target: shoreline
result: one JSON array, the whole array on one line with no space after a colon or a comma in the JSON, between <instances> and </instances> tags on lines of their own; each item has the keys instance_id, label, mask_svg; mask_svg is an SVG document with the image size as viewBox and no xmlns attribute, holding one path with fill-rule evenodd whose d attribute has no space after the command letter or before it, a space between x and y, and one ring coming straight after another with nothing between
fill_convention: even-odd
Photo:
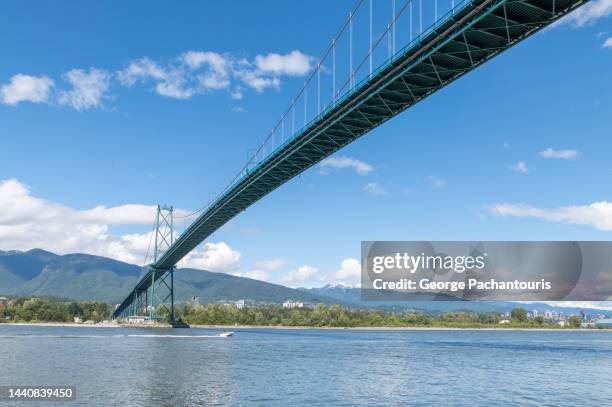
<instances>
[{"instance_id":1,"label":"shoreline","mask_svg":"<svg viewBox=\"0 0 612 407\"><path fill-rule=\"evenodd\" d=\"M504 328L500 327L421 327L417 326L413 327L313 327L291 326L274 326L242 325L201 325L195 324L190 326L191 328L208 329L268 329L291 330L330 330L353 331L465 331L469 330L488 331L552 331L556 332L563 331L578 331L582 332L593 331L612 331L609 329L587 328L535 328L513 327Z\"/></svg>"},{"instance_id":2,"label":"shoreline","mask_svg":"<svg viewBox=\"0 0 612 407\"><path fill-rule=\"evenodd\" d=\"M124 326L118 324L104 324L100 323L96 324L71 323L67 322L4 322L0 323L0 327L5 326L35 326L58 327L66 327L99 328L120 328Z\"/></svg>"},{"instance_id":3,"label":"shoreline","mask_svg":"<svg viewBox=\"0 0 612 407\"><path fill-rule=\"evenodd\" d=\"M226 330L237 329L247 330L252 329L302 330L328 330L351 331L523 331L586 332L607 332L612 332L612 329L586 328L544 328L506 327L422 327L418 326L412 327L322 327L290 326L245 325L206 325L194 324L189 326L190 328L203 329L222 329ZM9 322L5 323L0 323L0 330L3 325L12 326L66 327L69 328L73 327L82 328L146 328L150 329L165 328L172 328L168 325L120 324L92 324L72 323L50 322Z\"/></svg>"}]
</instances>

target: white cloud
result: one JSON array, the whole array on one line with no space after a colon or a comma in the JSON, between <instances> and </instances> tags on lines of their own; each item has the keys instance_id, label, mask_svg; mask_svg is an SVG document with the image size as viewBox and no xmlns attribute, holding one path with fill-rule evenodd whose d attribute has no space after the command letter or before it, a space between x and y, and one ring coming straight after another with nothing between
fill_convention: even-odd
<instances>
[{"instance_id":1,"label":"white cloud","mask_svg":"<svg viewBox=\"0 0 612 407\"><path fill-rule=\"evenodd\" d=\"M560 20L558 24L570 24L576 27L581 27L593 24L600 18L604 18L612 14L612 0L593 0L580 7L566 17Z\"/></svg>"},{"instance_id":2,"label":"white cloud","mask_svg":"<svg viewBox=\"0 0 612 407\"><path fill-rule=\"evenodd\" d=\"M121 84L127 87L131 87L138 82L143 81L148 78L151 78L162 81L167 79L167 72L155 62L146 57L132 62L124 69L117 72L117 77Z\"/></svg>"},{"instance_id":3,"label":"white cloud","mask_svg":"<svg viewBox=\"0 0 612 407\"><path fill-rule=\"evenodd\" d=\"M255 263L252 270L245 272L237 272L232 274L236 276L249 278L264 281L270 281L270 273L276 272L280 270L287 264L285 260L281 259L274 259L270 260L266 260L259 262Z\"/></svg>"},{"instance_id":4,"label":"white cloud","mask_svg":"<svg viewBox=\"0 0 612 407\"><path fill-rule=\"evenodd\" d=\"M104 256L139 265L143 263L151 238L151 232L116 235L112 233L112 226L145 226L149 229L156 212L156 206L150 205L129 204L110 207L100 205L91 209L79 210L34 196L27 186L15 179L0 181L0 249L28 250L34 248L41 248L60 254L73 253L78 252ZM225 249L224 243L196 249L192 255L194 259L207 265L220 266L219 269L232 269L231 260L236 260L236 252ZM184 215L189 211L179 209L175 209L176 215ZM228 251L230 260L226 259ZM226 260L220 260L224 255Z\"/></svg>"},{"instance_id":5,"label":"white cloud","mask_svg":"<svg viewBox=\"0 0 612 407\"><path fill-rule=\"evenodd\" d=\"M518 163L510 167L511 170L515 172L522 173L527 173L531 171L531 170L527 165L525 161L519 161Z\"/></svg>"},{"instance_id":6,"label":"white cloud","mask_svg":"<svg viewBox=\"0 0 612 407\"><path fill-rule=\"evenodd\" d=\"M218 72L225 72L231 63L227 57L217 53L211 52L193 51L184 52L182 59L187 66L192 69L197 69L205 65L209 65L214 70Z\"/></svg>"},{"instance_id":7,"label":"white cloud","mask_svg":"<svg viewBox=\"0 0 612 407\"><path fill-rule=\"evenodd\" d=\"M74 69L68 72L64 75L64 79L72 85L72 90L60 92L58 101L62 105L66 105L71 107L78 111L86 110L92 108L96 108L102 106L102 100L109 86L110 80L110 76L107 71L93 68L90 68L88 72L80 69Z\"/></svg>"},{"instance_id":8,"label":"white cloud","mask_svg":"<svg viewBox=\"0 0 612 407\"><path fill-rule=\"evenodd\" d=\"M97 206L91 209L79 211L75 214L74 218L80 222L89 223L101 223L109 225L132 225L136 224L145 225L151 224L156 212L156 206L133 204L127 204L108 208L102 205Z\"/></svg>"},{"instance_id":9,"label":"white cloud","mask_svg":"<svg viewBox=\"0 0 612 407\"><path fill-rule=\"evenodd\" d=\"M28 187L15 179L0 181L0 226L15 225L30 222L44 223L64 219L71 223L84 224L123 225L140 225L151 224L157 207L153 206L128 204L114 207L99 206L88 210L76 210L63 205L32 196Z\"/></svg>"},{"instance_id":10,"label":"white cloud","mask_svg":"<svg viewBox=\"0 0 612 407\"><path fill-rule=\"evenodd\" d=\"M283 259L273 259L269 260L266 260L255 263L254 268L254 269L258 269L270 272L274 272L278 271L287 265L287 262Z\"/></svg>"},{"instance_id":11,"label":"white cloud","mask_svg":"<svg viewBox=\"0 0 612 407\"><path fill-rule=\"evenodd\" d=\"M214 71L210 71L205 74L199 75L198 76L199 83L202 88L206 90L215 90L228 88L230 84L229 78L226 74L222 74Z\"/></svg>"},{"instance_id":12,"label":"white cloud","mask_svg":"<svg viewBox=\"0 0 612 407\"><path fill-rule=\"evenodd\" d=\"M145 57L131 61L126 67L117 71L112 75L104 69L91 68L87 71L79 69L69 70L63 78L72 85L71 89L59 91L57 102L61 105L70 106L78 110L100 107L105 96L112 83L116 83L128 88L138 84L149 84L154 92L162 96L177 99L189 99L195 96L225 89L233 100L242 100L246 89L254 89L258 94L269 88L279 90L281 85L281 78L288 76L302 76L309 72L312 58L297 50L284 55L272 53L265 55L258 55L252 61L227 54L192 50L183 53L167 62L161 63L150 58ZM18 74L12 77L9 83L0 86L0 103L14 106L24 101L38 103L49 102L54 81L46 76L34 76Z\"/></svg>"},{"instance_id":13,"label":"white cloud","mask_svg":"<svg viewBox=\"0 0 612 407\"><path fill-rule=\"evenodd\" d=\"M237 276L252 278L259 280L278 283L292 287L303 286L318 286L329 283L340 284L348 286L359 286L361 277L361 266L359 260L352 258L347 258L342 261L339 269L335 272L325 275L322 274L318 268L312 266L306 265L293 269L284 275L278 274L288 263L283 259L275 259L262 261L254 264L250 271L233 273Z\"/></svg>"},{"instance_id":14,"label":"white cloud","mask_svg":"<svg viewBox=\"0 0 612 407\"><path fill-rule=\"evenodd\" d=\"M521 217L529 217L543 219L552 222L561 222L579 225L588 225L600 230L608 231L612 230L612 202L602 201L600 202L595 202L589 205L580 205L568 206L551 209L543 209L534 207L524 204L513 204L503 203L494 205L487 207L488 211L493 214L502 216Z\"/></svg>"},{"instance_id":15,"label":"white cloud","mask_svg":"<svg viewBox=\"0 0 612 407\"><path fill-rule=\"evenodd\" d=\"M235 100L241 100L244 96L244 88L237 84L232 85L232 80L236 79L239 83L260 93L269 88L280 89L280 76L296 76L305 74L310 68L310 57L296 51L286 55L272 54L265 56L257 55L254 64L243 58L237 59L228 54L219 54L214 52L194 51L189 51L184 53L173 63L163 66L148 58L142 58L133 62L126 68L117 73L118 81L125 86L130 87L139 82L145 82L149 80L157 82L154 89L159 95L180 99L187 99L201 93L231 88L230 97Z\"/></svg>"},{"instance_id":16,"label":"white cloud","mask_svg":"<svg viewBox=\"0 0 612 407\"><path fill-rule=\"evenodd\" d=\"M15 106L22 102L26 101L34 103L39 103L48 102L51 90L54 85L54 81L46 76L33 76L22 74L17 74L12 76L9 83L0 87L0 102L8 105Z\"/></svg>"},{"instance_id":17,"label":"white cloud","mask_svg":"<svg viewBox=\"0 0 612 407\"><path fill-rule=\"evenodd\" d=\"M371 183L367 183L364 187L364 189L368 194L373 195L387 195L387 191L381 186L378 183L374 182L369 182Z\"/></svg>"},{"instance_id":18,"label":"white cloud","mask_svg":"<svg viewBox=\"0 0 612 407\"><path fill-rule=\"evenodd\" d=\"M602 45L602 48L612 48L612 37L610 37L606 39Z\"/></svg>"},{"instance_id":19,"label":"white cloud","mask_svg":"<svg viewBox=\"0 0 612 407\"><path fill-rule=\"evenodd\" d=\"M260 72L256 71L243 69L235 72L235 75L247 86L253 89L259 93L263 92L266 88L280 89L280 79L277 77L269 77L264 75Z\"/></svg>"},{"instance_id":20,"label":"white cloud","mask_svg":"<svg viewBox=\"0 0 612 407\"><path fill-rule=\"evenodd\" d=\"M243 99L244 95L243 88L239 86L236 86L230 95L233 100L239 100Z\"/></svg>"},{"instance_id":21,"label":"white cloud","mask_svg":"<svg viewBox=\"0 0 612 407\"><path fill-rule=\"evenodd\" d=\"M444 180L431 175L428 178L433 188L441 188L447 186L447 181Z\"/></svg>"},{"instance_id":22,"label":"white cloud","mask_svg":"<svg viewBox=\"0 0 612 407\"><path fill-rule=\"evenodd\" d=\"M110 207L100 205L90 209L80 210L33 196L27 186L15 179L0 181L0 250L28 250L34 248L42 248L60 254L79 252L103 256L139 265L143 263L152 237L152 232L117 235L112 233L112 226L151 225L156 212L156 206L150 205L129 204ZM239 270L241 254L223 242L215 243L209 242L194 250L179 263L179 267L190 267L229 273ZM272 260L258 265L270 269L278 265L279 260ZM186 215L188 211L175 208L176 215ZM152 261L150 255L147 260Z\"/></svg>"},{"instance_id":23,"label":"white cloud","mask_svg":"<svg viewBox=\"0 0 612 407\"><path fill-rule=\"evenodd\" d=\"M168 72L167 79L156 84L155 86L155 90L159 95L177 99L188 99L195 95L196 91L192 88L186 88L186 80L183 74L180 70L172 70Z\"/></svg>"},{"instance_id":24,"label":"white cloud","mask_svg":"<svg viewBox=\"0 0 612 407\"><path fill-rule=\"evenodd\" d=\"M567 149L561 150L555 150L551 148L547 148L539 153L541 157L548 158L557 159L572 160L577 159L579 155L578 151L574 150Z\"/></svg>"},{"instance_id":25,"label":"white cloud","mask_svg":"<svg viewBox=\"0 0 612 407\"><path fill-rule=\"evenodd\" d=\"M348 258L343 260L341 264L341 268L335 273L327 278L335 283L339 283L350 286L356 286L360 284L361 276L361 265L359 260L352 258Z\"/></svg>"},{"instance_id":26,"label":"white cloud","mask_svg":"<svg viewBox=\"0 0 612 407\"><path fill-rule=\"evenodd\" d=\"M270 53L264 56L262 55L257 55L255 59L255 65L257 69L263 72L278 75L303 76L311 70L311 57L302 53L298 50L294 50L288 54L283 55L274 53Z\"/></svg>"},{"instance_id":27,"label":"white cloud","mask_svg":"<svg viewBox=\"0 0 612 407\"><path fill-rule=\"evenodd\" d=\"M125 205L109 208L100 206L93 209L80 211L58 203L52 202L33 196L27 186L14 179L0 181L0 247L8 249L25 250L36 248L41 248L62 254L74 252L81 252L105 256L132 263L139 263L143 261L150 235L149 233L117 236L109 233L109 225L150 225L155 213L156 207L143 205Z\"/></svg>"},{"instance_id":28,"label":"white cloud","mask_svg":"<svg viewBox=\"0 0 612 407\"><path fill-rule=\"evenodd\" d=\"M344 156L339 156L337 157L330 157L324 160L320 163L320 167L324 170L330 168L334 168L338 169L349 168L353 169L357 174L362 175L368 174L374 170L373 166L365 162L352 158Z\"/></svg>"},{"instance_id":29,"label":"white cloud","mask_svg":"<svg viewBox=\"0 0 612 407\"><path fill-rule=\"evenodd\" d=\"M310 57L296 50L287 55L271 54L264 56L258 55L253 63L243 58L239 59L227 54L191 50L182 54L172 62L163 66L147 57L131 62L129 66L117 73L118 81L125 86L130 87L137 83L151 81L156 82L154 89L159 95L181 99L187 99L199 94L225 89L229 91L230 97L235 100L241 100L244 96L244 89L239 83L260 93L269 88L279 89L281 84L280 76L297 76L306 74L310 68Z\"/></svg>"},{"instance_id":30,"label":"white cloud","mask_svg":"<svg viewBox=\"0 0 612 407\"><path fill-rule=\"evenodd\" d=\"M178 264L179 267L186 267L197 268L217 272L232 273L239 269L240 265L241 254L237 251L233 249L227 244L223 242L217 243L205 243L204 246L191 252L182 260Z\"/></svg>"},{"instance_id":31,"label":"white cloud","mask_svg":"<svg viewBox=\"0 0 612 407\"><path fill-rule=\"evenodd\" d=\"M187 78L183 69L174 66L162 67L156 62L146 57L132 62L124 69L117 72L117 77L122 86L131 87L138 83L144 83L150 80L156 82L154 88L155 92L162 96L178 99L186 99L190 98L195 94L195 90L187 86Z\"/></svg>"},{"instance_id":32,"label":"white cloud","mask_svg":"<svg viewBox=\"0 0 612 407\"><path fill-rule=\"evenodd\" d=\"M182 60L189 68L193 69L197 69L205 63L210 60L216 57L219 54L205 52L193 51L188 51L182 55ZM211 58L212 54L215 56Z\"/></svg>"},{"instance_id":33,"label":"white cloud","mask_svg":"<svg viewBox=\"0 0 612 407\"><path fill-rule=\"evenodd\" d=\"M198 75L197 78L201 87L205 90L215 90L228 88L230 85L230 70L233 63L229 57L211 52L201 52L189 51L185 56L185 60L188 66L192 69L197 69L205 65L209 68L205 72Z\"/></svg>"},{"instance_id":34,"label":"white cloud","mask_svg":"<svg viewBox=\"0 0 612 407\"><path fill-rule=\"evenodd\" d=\"M242 277L263 281L269 281L269 273L266 272L261 270L251 270L253 271L234 273L233 275L238 277Z\"/></svg>"},{"instance_id":35,"label":"white cloud","mask_svg":"<svg viewBox=\"0 0 612 407\"><path fill-rule=\"evenodd\" d=\"M302 283L309 282L316 276L319 271L317 268L305 265L291 271L285 276L280 280L284 283L290 286L294 287Z\"/></svg>"}]
</instances>

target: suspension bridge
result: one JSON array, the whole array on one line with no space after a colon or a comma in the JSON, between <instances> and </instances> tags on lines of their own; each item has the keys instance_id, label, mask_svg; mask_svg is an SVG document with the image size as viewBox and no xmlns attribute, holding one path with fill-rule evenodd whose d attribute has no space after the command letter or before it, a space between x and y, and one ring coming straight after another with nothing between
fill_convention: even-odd
<instances>
[{"instance_id":1,"label":"suspension bridge","mask_svg":"<svg viewBox=\"0 0 612 407\"><path fill-rule=\"evenodd\" d=\"M590 0L359 0L297 94L262 143L227 187L204 207L192 214L196 219L175 239L172 207L158 207L154 236L155 240L153 263L147 266L147 271L113 313L114 319L144 314L154 320L162 315L174 321L174 270L178 262L203 241L232 218L289 180L386 121L494 57L585 4Z\"/></svg>"}]
</instances>

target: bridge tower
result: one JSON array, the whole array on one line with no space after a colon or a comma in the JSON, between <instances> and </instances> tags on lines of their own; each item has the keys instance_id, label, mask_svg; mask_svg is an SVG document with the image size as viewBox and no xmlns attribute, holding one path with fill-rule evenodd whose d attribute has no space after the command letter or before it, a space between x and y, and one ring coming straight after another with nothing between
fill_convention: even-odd
<instances>
[{"instance_id":1,"label":"bridge tower","mask_svg":"<svg viewBox=\"0 0 612 407\"><path fill-rule=\"evenodd\" d=\"M160 269L155 266L160 258L174 242L173 206L158 205L155 223L154 240L154 261L151 267L151 284L146 293L147 305L147 309L150 319L156 319L160 316L157 314L160 309L168 315L170 321L174 321L174 277L173 279L174 266L168 269Z\"/></svg>"}]
</instances>

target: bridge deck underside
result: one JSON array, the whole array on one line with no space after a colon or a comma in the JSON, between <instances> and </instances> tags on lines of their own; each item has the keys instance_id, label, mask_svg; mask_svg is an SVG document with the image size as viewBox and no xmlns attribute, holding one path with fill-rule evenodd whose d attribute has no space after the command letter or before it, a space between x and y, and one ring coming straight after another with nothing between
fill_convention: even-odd
<instances>
[{"instance_id":1,"label":"bridge deck underside","mask_svg":"<svg viewBox=\"0 0 612 407\"><path fill-rule=\"evenodd\" d=\"M169 269L206 238L236 215L284 183L386 121L490 59L580 6L589 0L475 0L441 24L418 43L400 52L392 62L379 69L367 80L357 85L353 91L268 157L233 186L192 223L153 267L163 271ZM138 289L146 289L148 280L146 275L138 284ZM130 300L129 295L120 308L128 307Z\"/></svg>"}]
</instances>

